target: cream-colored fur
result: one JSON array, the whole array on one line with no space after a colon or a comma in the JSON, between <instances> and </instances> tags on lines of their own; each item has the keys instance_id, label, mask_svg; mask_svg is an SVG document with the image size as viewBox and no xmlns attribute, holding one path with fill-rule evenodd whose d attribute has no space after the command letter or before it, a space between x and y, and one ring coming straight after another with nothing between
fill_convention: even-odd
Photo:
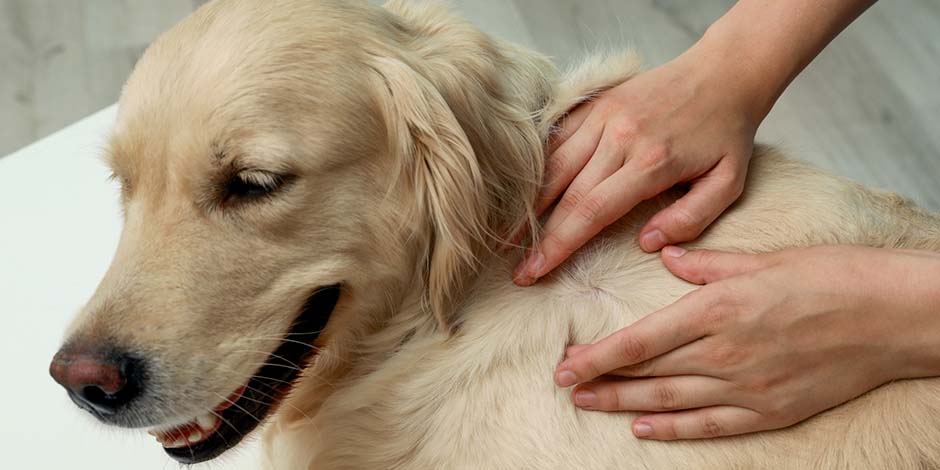
<instances>
[{"instance_id":1,"label":"cream-colored fur","mask_svg":"<svg viewBox=\"0 0 940 470\"><path fill-rule=\"evenodd\" d=\"M567 344L592 342L677 299L695 287L671 276L654 255L642 253L634 240L640 224L679 195L675 191L646 202L534 287L518 288L509 279L519 253L499 251L501 241L535 220L532 208L543 173L542 146L555 122L576 105L640 72L640 60L631 54L596 55L560 77L546 58L489 37L435 3L392 2L383 9L362 3L324 0L215 0L165 35L146 54L127 85L110 148L117 176L123 181L127 223L113 267L71 331L74 339L110 338L150 355L158 366L153 402L141 409L142 425L187 421L238 387L276 345L311 288L341 282L344 292L322 340L323 349L265 432L265 466L275 469L522 469L935 468L940 466L940 380L895 382L789 429L734 438L662 443L636 440L630 433L631 413L582 412L572 405L569 391L554 387L551 375ZM872 191L758 147L743 197L692 246L752 253L828 242L940 250L940 218L894 195ZM288 188L267 200L238 207L218 205L211 189L231 160L296 176Z\"/></svg>"}]
</instances>

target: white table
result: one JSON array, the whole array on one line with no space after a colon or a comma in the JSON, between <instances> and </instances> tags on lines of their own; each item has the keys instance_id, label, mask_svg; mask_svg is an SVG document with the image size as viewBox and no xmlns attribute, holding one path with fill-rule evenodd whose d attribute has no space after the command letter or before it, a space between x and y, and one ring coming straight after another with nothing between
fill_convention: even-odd
<instances>
[{"instance_id":1,"label":"white table","mask_svg":"<svg viewBox=\"0 0 940 470\"><path fill-rule=\"evenodd\" d=\"M89 298L108 267L122 227L116 185L107 181L108 172L101 159L103 144L116 115L112 106L0 160L0 338L0 455L0 468L7 470L93 469L98 470L164 470L178 467L147 433L106 427L72 404L64 391L46 372L68 322ZM214 469L257 469L257 442L247 442L205 467Z\"/></svg>"}]
</instances>

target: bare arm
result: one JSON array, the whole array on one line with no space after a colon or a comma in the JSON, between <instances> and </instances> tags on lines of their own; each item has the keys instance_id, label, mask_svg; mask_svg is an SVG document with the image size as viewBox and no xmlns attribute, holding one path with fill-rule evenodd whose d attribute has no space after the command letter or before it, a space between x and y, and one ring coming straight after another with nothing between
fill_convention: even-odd
<instances>
[{"instance_id":1,"label":"bare arm","mask_svg":"<svg viewBox=\"0 0 940 470\"><path fill-rule=\"evenodd\" d=\"M739 77L744 92L753 99L753 117L758 123L768 114L773 105L789 84L836 36L876 1L872 0L790 0L786 1L764 0L741 0L721 18L712 25L697 45L716 58L726 66L730 66Z\"/></svg>"}]
</instances>

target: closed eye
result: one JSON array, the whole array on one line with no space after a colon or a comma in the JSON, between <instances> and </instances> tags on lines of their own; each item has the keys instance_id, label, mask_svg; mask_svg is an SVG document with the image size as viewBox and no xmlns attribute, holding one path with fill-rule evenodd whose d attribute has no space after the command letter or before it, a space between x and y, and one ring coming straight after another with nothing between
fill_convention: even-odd
<instances>
[{"instance_id":1,"label":"closed eye","mask_svg":"<svg viewBox=\"0 0 940 470\"><path fill-rule=\"evenodd\" d=\"M290 176L284 175L262 170L244 170L237 173L228 180L225 185L222 199L223 203L259 200L270 196L277 192L284 187L290 178Z\"/></svg>"}]
</instances>

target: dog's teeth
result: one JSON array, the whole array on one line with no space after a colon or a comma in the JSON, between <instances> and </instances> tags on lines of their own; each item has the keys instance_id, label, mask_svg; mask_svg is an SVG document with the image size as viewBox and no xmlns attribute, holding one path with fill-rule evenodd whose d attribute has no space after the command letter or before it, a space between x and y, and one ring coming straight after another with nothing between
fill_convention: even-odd
<instances>
[{"instance_id":1,"label":"dog's teeth","mask_svg":"<svg viewBox=\"0 0 940 470\"><path fill-rule=\"evenodd\" d=\"M157 441L161 443L165 448L182 448L205 440L211 432L217 428L220 421L218 417L210 413L199 417L192 422L173 431L163 432L152 430L147 432L156 437Z\"/></svg>"},{"instance_id":2,"label":"dog's teeth","mask_svg":"<svg viewBox=\"0 0 940 470\"><path fill-rule=\"evenodd\" d=\"M218 419L215 415L209 414L198 417L196 422L202 430L207 432L213 430L218 422Z\"/></svg>"}]
</instances>

